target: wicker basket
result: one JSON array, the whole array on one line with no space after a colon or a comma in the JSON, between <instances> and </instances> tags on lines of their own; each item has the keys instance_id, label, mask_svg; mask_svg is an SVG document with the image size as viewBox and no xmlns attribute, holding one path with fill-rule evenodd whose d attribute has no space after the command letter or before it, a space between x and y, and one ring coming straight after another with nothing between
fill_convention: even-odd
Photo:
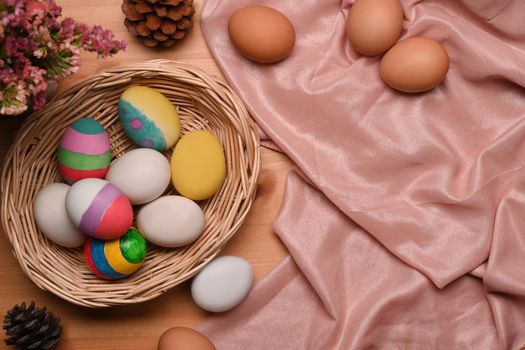
<instances>
[{"instance_id":1,"label":"wicker basket","mask_svg":"<svg viewBox=\"0 0 525 350\"><path fill-rule=\"evenodd\" d=\"M254 199L260 167L259 139L247 112L242 103L226 84L187 64L162 60L156 60L144 63L114 68L88 78L56 96L44 109L30 116L22 127L6 157L2 174L2 223L15 255L27 276L39 287L75 304L90 307L103 307L141 302L152 299L193 276L212 258L216 256L241 225L247 214ZM51 242L37 229L33 215L33 200L41 188L50 183L63 181L56 166L56 152L60 138L66 128L75 120L82 117L91 117L101 122L109 135L114 158L135 147L124 133L117 116L117 103L122 91L134 84L148 85L159 90L179 107L182 134L197 129L206 129L218 137L224 147L227 164L227 176L219 192L208 200L200 203L205 214L205 230L198 240L185 248L167 249L150 245L145 263L135 274L124 280L109 282L95 277L84 262L82 249L65 249ZM169 192L175 191L170 185Z\"/></svg>"}]
</instances>

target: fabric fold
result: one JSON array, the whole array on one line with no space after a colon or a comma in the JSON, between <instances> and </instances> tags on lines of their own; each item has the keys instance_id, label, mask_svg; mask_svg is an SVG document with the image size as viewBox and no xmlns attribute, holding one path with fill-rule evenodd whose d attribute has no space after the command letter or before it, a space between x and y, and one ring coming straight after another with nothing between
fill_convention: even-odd
<instances>
[{"instance_id":1,"label":"fabric fold","mask_svg":"<svg viewBox=\"0 0 525 350\"><path fill-rule=\"evenodd\" d=\"M283 208L274 225L275 231L287 246L293 259L288 257L262 280L239 307L223 315L213 317L199 328L211 338L218 349L365 349L369 348L406 349L509 349L515 338L498 340L490 304L485 295L483 283L480 279L467 275L458 279L440 291L422 274L399 260L334 206L323 194L303 182L296 174L292 173L288 178ZM525 321L521 315L511 323Z\"/></svg>"},{"instance_id":2,"label":"fabric fold","mask_svg":"<svg viewBox=\"0 0 525 350\"><path fill-rule=\"evenodd\" d=\"M209 47L229 83L241 97L265 135L296 163L313 190L294 176L289 183L285 206L275 227L292 256L256 287L252 295L268 296L269 283L278 281L286 271L296 283L287 287L288 294L276 291L272 300L253 317L249 317L250 300L228 315L228 325L242 326L241 319L250 323L232 336L226 326L222 334L217 327L219 321L212 320L204 328L227 349L234 348L238 333L263 350L273 334L264 328L280 314L276 302L289 302L299 315L288 315L293 321L301 318L302 308L323 314L318 323L313 315L303 314L305 327L299 327L296 321L278 323L287 333L299 336L295 347L272 345L271 349L358 349L370 347L461 349L465 348L516 349L525 346L525 274L521 267L525 261L525 224L522 219L525 208L524 169L525 147L525 2L508 0L402 0L405 18L401 40L415 36L426 36L442 42L450 57L450 69L444 82L428 93L410 95L397 92L385 85L378 75L378 57L363 57L353 51L345 36L344 25L351 1L206 0L202 16L202 28ZM290 57L274 65L259 65L240 56L230 42L226 31L228 18L238 9L254 4L272 6L288 16L296 29L296 46ZM304 203L303 195L321 204L323 215L315 215L316 203ZM338 286L357 295L355 300L338 291Z\"/></svg>"}]
</instances>

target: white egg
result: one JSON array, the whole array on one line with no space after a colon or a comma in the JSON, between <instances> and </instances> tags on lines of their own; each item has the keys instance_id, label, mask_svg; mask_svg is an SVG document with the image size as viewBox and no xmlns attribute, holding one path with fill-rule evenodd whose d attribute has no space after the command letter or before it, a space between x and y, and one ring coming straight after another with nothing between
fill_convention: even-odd
<instances>
[{"instance_id":1,"label":"white egg","mask_svg":"<svg viewBox=\"0 0 525 350\"><path fill-rule=\"evenodd\" d=\"M192 296L197 305L203 309L212 312L223 312L232 309L244 300L252 286L253 282L253 274L251 266L247 261L239 257L233 256L222 256L211 261L194 279L192 283L191 290Z\"/></svg>"},{"instance_id":2,"label":"white egg","mask_svg":"<svg viewBox=\"0 0 525 350\"><path fill-rule=\"evenodd\" d=\"M197 204L191 200L180 196L163 196L144 206L139 212L137 216L137 224L140 231L148 241L159 246L168 247L178 247L186 245L192 242L198 238L204 229L204 215L201 208Z\"/></svg>"},{"instance_id":3,"label":"white egg","mask_svg":"<svg viewBox=\"0 0 525 350\"><path fill-rule=\"evenodd\" d=\"M34 214L37 225L40 230L45 236L55 243L62 246L70 248L81 246L86 241L86 236L80 232L68 216L66 209L66 196L71 186L61 183L55 183L47 186L40 191L34 201Z\"/></svg>"},{"instance_id":4,"label":"white egg","mask_svg":"<svg viewBox=\"0 0 525 350\"><path fill-rule=\"evenodd\" d=\"M163 154L152 149L144 148L139 148L126 153L112 163L106 177L107 180L117 186L130 200L133 205L148 203L159 197L166 189L170 183L171 171L169 162Z\"/></svg>"}]
</instances>

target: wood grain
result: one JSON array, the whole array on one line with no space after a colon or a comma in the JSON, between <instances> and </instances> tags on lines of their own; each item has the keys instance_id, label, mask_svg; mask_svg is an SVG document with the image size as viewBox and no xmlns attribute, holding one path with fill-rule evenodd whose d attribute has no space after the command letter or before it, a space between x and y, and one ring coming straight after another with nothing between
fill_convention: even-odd
<instances>
[{"instance_id":1,"label":"wood grain","mask_svg":"<svg viewBox=\"0 0 525 350\"><path fill-rule=\"evenodd\" d=\"M91 310L75 306L35 287L22 272L11 252L11 248L2 231L0 235L0 252L3 262L0 266L0 311L3 315L12 305L25 301L34 300L41 305L45 305L63 320L64 338L59 348L63 350L155 349L158 338L163 331L176 325L195 326L205 320L208 314L197 307L191 299L188 282L176 288L157 299L143 304L100 310ZM121 0L56 0L63 8L63 14L89 24L100 24L113 30L117 36L128 41L128 50L111 59L99 60L93 54L83 54L81 70L61 84L60 89L68 87L76 81L102 69L121 63L129 63L161 58L185 61L199 67L209 73L220 76L220 72L209 52L201 33L199 21L203 0L195 0L196 13L194 29L184 41L169 49L149 50L128 34L123 24L123 16L120 9ZM258 280L288 253L272 230L272 223L280 208L286 175L293 165L286 156L263 148L262 153L263 170L259 181L257 198L245 223L223 253L244 257L252 263ZM0 156L2 160L23 119L2 118L0 122ZM5 348L2 342L0 348Z\"/></svg>"}]
</instances>

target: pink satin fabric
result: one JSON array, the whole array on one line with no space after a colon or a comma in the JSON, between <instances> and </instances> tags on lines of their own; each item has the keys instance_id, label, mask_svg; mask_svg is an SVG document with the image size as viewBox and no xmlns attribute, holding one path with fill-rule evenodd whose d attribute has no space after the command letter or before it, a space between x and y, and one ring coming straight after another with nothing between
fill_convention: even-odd
<instances>
[{"instance_id":1,"label":"pink satin fabric","mask_svg":"<svg viewBox=\"0 0 525 350\"><path fill-rule=\"evenodd\" d=\"M351 1L315 0L291 1L207 0L202 14L203 30L210 48L227 79L243 99L256 121L273 142L296 162L311 186L294 175L289 179L284 207L274 227L292 255L257 285L247 300L232 312L212 319L201 327L221 349L360 349L364 348L425 349L519 349L525 346L525 175L525 21L525 2L515 0L403 1L405 20L402 39L419 35L439 40L449 53L451 64L445 82L426 94L406 95L387 88L378 75L379 58L363 57L353 51L345 38L344 23ZM287 15L296 28L297 42L291 57L275 65L259 65L242 58L230 44L226 28L228 19L237 9L254 4L273 6Z\"/></svg>"}]
</instances>

